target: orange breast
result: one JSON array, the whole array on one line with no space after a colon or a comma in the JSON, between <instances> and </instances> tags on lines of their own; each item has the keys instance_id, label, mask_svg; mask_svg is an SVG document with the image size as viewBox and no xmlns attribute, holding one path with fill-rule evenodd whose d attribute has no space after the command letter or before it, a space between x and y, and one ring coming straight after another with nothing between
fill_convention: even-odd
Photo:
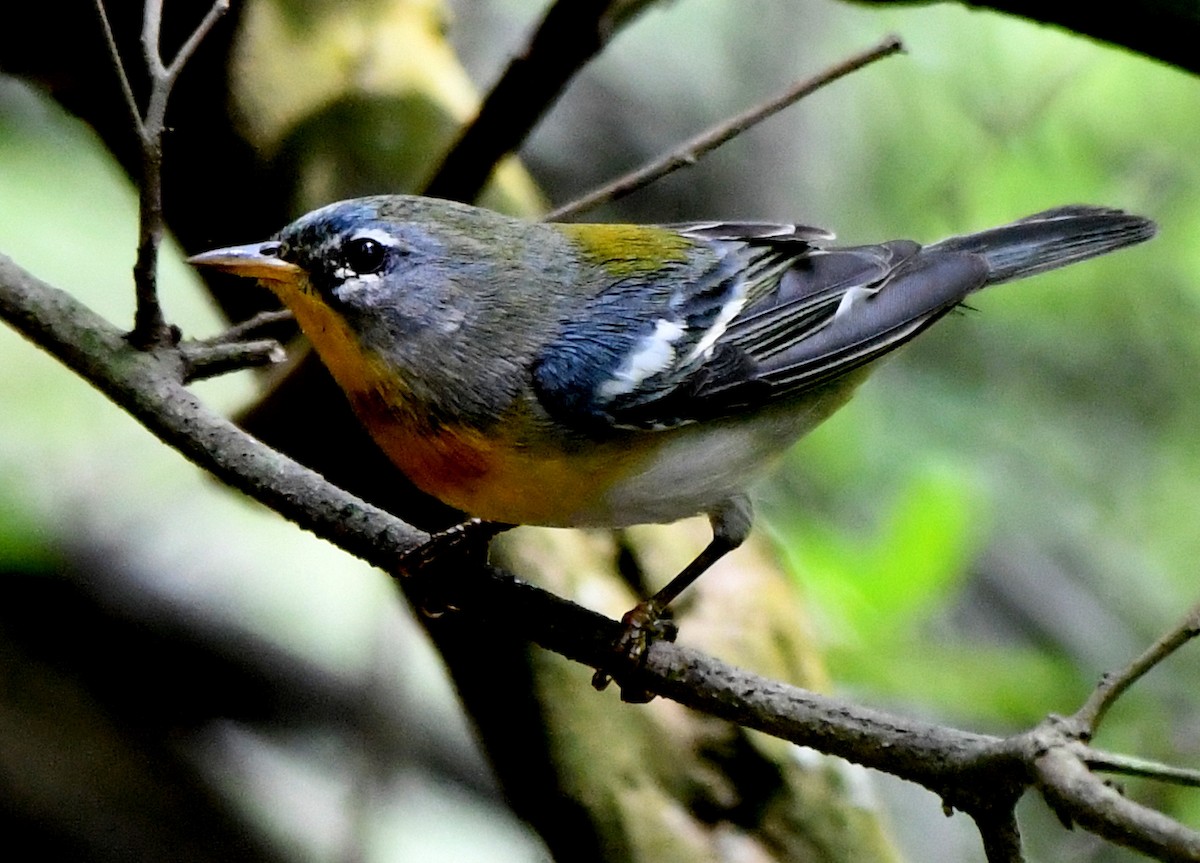
<instances>
[{"instance_id":1,"label":"orange breast","mask_svg":"<svg viewBox=\"0 0 1200 863\"><path fill-rule=\"evenodd\" d=\"M359 417L383 451L418 487L448 504L479 518L516 524L567 526L594 522L596 512L603 509L606 490L636 468L637 454L626 448L599 446L578 454L552 449L533 452L525 444L501 437L491 439L472 429L442 427L437 429L421 428L390 400L376 392L370 395L360 392L352 399Z\"/></svg>"},{"instance_id":2,"label":"orange breast","mask_svg":"<svg viewBox=\"0 0 1200 863\"><path fill-rule=\"evenodd\" d=\"M349 398L357 414L383 452L422 490L475 517L510 523L567 526L606 520L606 489L636 469L637 454L622 446L596 446L580 454L568 453L555 446L533 452L520 437L491 439L472 429L432 425L411 408L411 396L403 380L377 360L364 355L355 332L313 293L291 284L271 284L289 306L330 372Z\"/></svg>"}]
</instances>

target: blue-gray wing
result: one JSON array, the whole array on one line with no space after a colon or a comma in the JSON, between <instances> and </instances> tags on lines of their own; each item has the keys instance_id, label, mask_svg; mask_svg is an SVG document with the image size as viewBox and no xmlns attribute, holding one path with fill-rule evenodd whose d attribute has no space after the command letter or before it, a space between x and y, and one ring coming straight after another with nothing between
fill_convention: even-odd
<instances>
[{"instance_id":1,"label":"blue-gray wing","mask_svg":"<svg viewBox=\"0 0 1200 863\"><path fill-rule=\"evenodd\" d=\"M722 347L748 371L743 376L715 375L696 388L695 397L719 412L799 395L877 359L912 339L988 281L987 261L974 255L954 252L932 253L909 241L894 241L879 245L828 250L812 254L792 267L784 276L777 291L736 320L725 334Z\"/></svg>"},{"instance_id":2,"label":"blue-gray wing","mask_svg":"<svg viewBox=\"0 0 1200 863\"><path fill-rule=\"evenodd\" d=\"M749 223L676 226L709 243L713 253L705 266L684 273L665 271L623 281L599 293L579 315L564 323L558 337L546 347L534 369L534 387L543 405L558 421L594 434L615 428L669 428L800 395L873 360L910 339L986 281L987 264L978 256L956 252L923 255L918 244L902 240L873 246L825 249L818 245L829 236L811 229Z\"/></svg>"},{"instance_id":3,"label":"blue-gray wing","mask_svg":"<svg viewBox=\"0 0 1200 863\"><path fill-rule=\"evenodd\" d=\"M1003 226L921 247L909 240L849 248L823 248L830 235L815 229L759 223L707 223L674 228L697 243L696 259L686 270L664 271L606 288L564 326L534 369L535 389L547 410L561 422L579 428L667 428L798 397L876 359L914 337L976 290L1084 260L1150 239L1157 229L1149 219L1108 208L1073 205L1041 212Z\"/></svg>"}]
</instances>

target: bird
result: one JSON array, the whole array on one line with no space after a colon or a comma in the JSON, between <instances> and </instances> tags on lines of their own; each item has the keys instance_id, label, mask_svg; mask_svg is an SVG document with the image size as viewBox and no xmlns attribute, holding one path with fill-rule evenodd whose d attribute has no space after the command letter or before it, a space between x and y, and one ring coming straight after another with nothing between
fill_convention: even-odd
<instances>
[{"instance_id":1,"label":"bird","mask_svg":"<svg viewBox=\"0 0 1200 863\"><path fill-rule=\"evenodd\" d=\"M188 259L195 266L256 278L287 307L378 446L416 486L469 516L498 524L613 528L706 515L713 538L689 565L626 614L619 649L638 660L654 638L674 638L666 608L688 585L747 538L754 520L747 488L794 443L844 404L881 358L910 341L984 287L1020 279L1143 242L1156 234L1154 221L1118 209L1081 205L1056 207L997 227L922 245L910 239L839 247L832 232L804 225L753 221L714 221L653 225L530 221L451 201L411 195L379 195L336 202L302 216L266 241L211 250Z\"/></svg>"}]
</instances>

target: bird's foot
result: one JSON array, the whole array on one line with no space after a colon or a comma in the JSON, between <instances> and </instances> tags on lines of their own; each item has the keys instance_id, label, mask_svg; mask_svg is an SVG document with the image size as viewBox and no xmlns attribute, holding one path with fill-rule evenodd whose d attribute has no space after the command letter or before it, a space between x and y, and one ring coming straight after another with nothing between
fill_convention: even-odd
<instances>
[{"instance_id":1,"label":"bird's foot","mask_svg":"<svg viewBox=\"0 0 1200 863\"><path fill-rule=\"evenodd\" d=\"M678 625L670 615L669 608L652 598L640 603L624 615L621 622L622 630L612 649L614 656L612 668L599 668L592 677L592 685L599 690L606 688L611 681L615 680L620 688L622 700L631 703L645 703L653 699L655 695L636 683L637 674L644 665L649 647L656 641L674 642L678 633Z\"/></svg>"},{"instance_id":2,"label":"bird's foot","mask_svg":"<svg viewBox=\"0 0 1200 863\"><path fill-rule=\"evenodd\" d=\"M498 534L509 529L511 525L473 518L430 535L428 540L400 557L396 571L405 578L407 594L424 616L435 618L456 609L443 595L444 575L448 567L459 569L465 566L482 566L486 564L490 541Z\"/></svg>"}]
</instances>

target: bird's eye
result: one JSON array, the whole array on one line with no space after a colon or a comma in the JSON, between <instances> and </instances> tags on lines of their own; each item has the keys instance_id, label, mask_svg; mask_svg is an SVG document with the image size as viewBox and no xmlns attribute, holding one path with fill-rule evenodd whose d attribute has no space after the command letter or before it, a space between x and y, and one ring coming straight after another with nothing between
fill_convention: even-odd
<instances>
[{"instance_id":1,"label":"bird's eye","mask_svg":"<svg viewBox=\"0 0 1200 863\"><path fill-rule=\"evenodd\" d=\"M364 275L378 272L384 266L387 256L387 247L377 240L367 237L361 237L351 240L344 249L344 260L346 265L350 270L359 275Z\"/></svg>"}]
</instances>

